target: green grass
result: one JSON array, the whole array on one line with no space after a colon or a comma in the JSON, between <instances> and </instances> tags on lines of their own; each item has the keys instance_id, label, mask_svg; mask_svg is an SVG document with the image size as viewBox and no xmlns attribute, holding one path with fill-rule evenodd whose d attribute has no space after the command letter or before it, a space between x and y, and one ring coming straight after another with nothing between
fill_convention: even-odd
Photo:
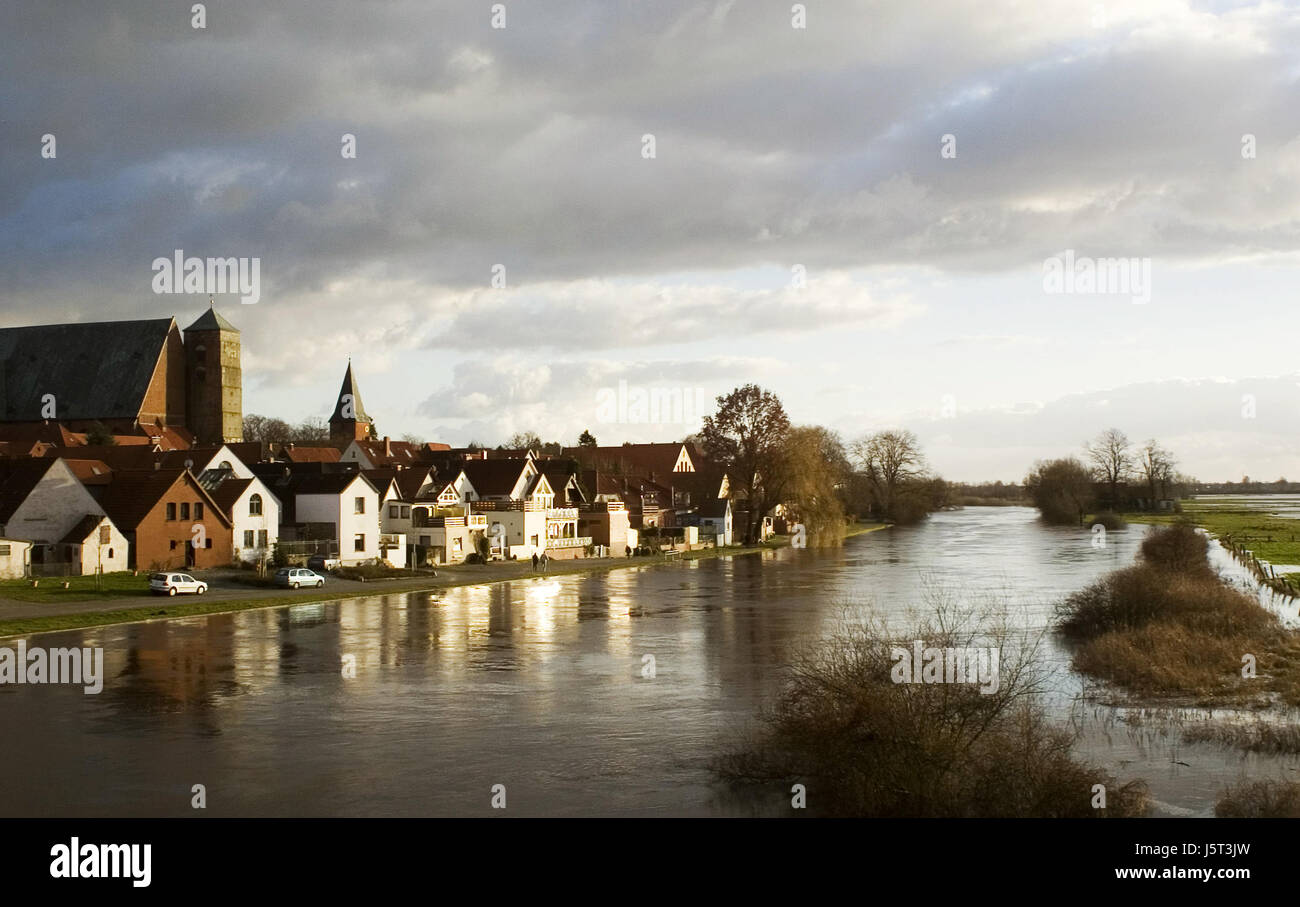
<instances>
[{"instance_id":1,"label":"green grass","mask_svg":"<svg viewBox=\"0 0 1300 907\"><path fill-rule=\"evenodd\" d=\"M33 633L80 629L116 624L234 612L265 607L281 607L340 598L337 593L319 590L314 594L310 594L246 600L219 600L195 598L179 602L171 598L159 598L158 604L110 611L43 616L0 621L0 637L25 635Z\"/></svg>"},{"instance_id":2,"label":"green grass","mask_svg":"<svg viewBox=\"0 0 1300 907\"><path fill-rule=\"evenodd\" d=\"M149 593L149 574L145 573L135 576L128 572L105 573L102 577L102 589L97 589L95 576L38 577L39 585L32 587L33 579L0 580L0 598L19 601L44 603L69 602L138 596ZM68 589L63 588L64 581L68 583Z\"/></svg>"},{"instance_id":3,"label":"green grass","mask_svg":"<svg viewBox=\"0 0 1300 907\"><path fill-rule=\"evenodd\" d=\"M0 620L0 638L42 632L77 629L159 619L168 619L342 599L360 595L416 592L534 578L526 562L519 561L515 572L501 576L502 561L485 566L459 566L440 568L438 578L422 584L390 580L377 582L375 590L340 592L329 587L311 593L244 599L217 599L190 597L182 601L159 597L156 604L111 610ZM148 575L106 574L105 579L114 581L113 588L97 594L93 588L93 577L71 577L69 590L62 589L62 580L43 580L34 590L28 580L0 581L0 598L56 604L104 598L140 596L148 593ZM667 559L661 556L618 558L593 565L584 565L582 561L552 561L548 575L578 575L665 564ZM700 549L677 555L676 560L699 560L753 553L787 545L789 538L781 536L762 546ZM848 528L847 536L854 536L884 528L883 524L860 523ZM74 581L88 581L79 588ZM57 588L46 589L47 582Z\"/></svg>"},{"instance_id":4,"label":"green grass","mask_svg":"<svg viewBox=\"0 0 1300 907\"><path fill-rule=\"evenodd\" d=\"M1194 499L1183 502L1184 513L1180 514L1156 514L1146 513L1124 514L1127 521L1163 525L1171 524L1187 518L1217 538L1229 537L1251 549L1259 559L1278 564L1300 564L1300 520L1285 517L1263 510L1245 508L1229 502L1200 502Z\"/></svg>"}]
</instances>

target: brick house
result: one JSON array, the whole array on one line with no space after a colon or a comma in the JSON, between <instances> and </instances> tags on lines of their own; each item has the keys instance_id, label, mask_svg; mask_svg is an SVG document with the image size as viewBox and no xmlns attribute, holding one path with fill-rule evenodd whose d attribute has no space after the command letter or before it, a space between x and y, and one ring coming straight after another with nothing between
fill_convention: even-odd
<instances>
[{"instance_id":1,"label":"brick house","mask_svg":"<svg viewBox=\"0 0 1300 907\"><path fill-rule=\"evenodd\" d=\"M229 565L233 558L231 522L194 475L185 469L160 469L153 470L115 470L112 481L100 490L100 504L130 541L130 567L143 570L195 568L208 568Z\"/></svg>"}]
</instances>

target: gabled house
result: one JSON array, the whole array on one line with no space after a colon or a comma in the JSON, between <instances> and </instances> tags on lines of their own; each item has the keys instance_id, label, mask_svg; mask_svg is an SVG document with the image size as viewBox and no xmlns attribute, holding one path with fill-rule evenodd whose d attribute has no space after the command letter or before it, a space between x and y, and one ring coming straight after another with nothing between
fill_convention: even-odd
<instances>
[{"instance_id":1,"label":"gabled house","mask_svg":"<svg viewBox=\"0 0 1300 907\"><path fill-rule=\"evenodd\" d=\"M230 520L195 476L186 469L160 469L146 470L115 470L111 482L99 489L99 503L131 543L130 567L146 570L220 567L232 562L232 540Z\"/></svg>"},{"instance_id":2,"label":"gabled house","mask_svg":"<svg viewBox=\"0 0 1300 907\"><path fill-rule=\"evenodd\" d=\"M380 491L360 472L312 472L308 473L292 473L269 485L282 502L282 537L303 540L324 540L337 542L338 557L345 564L361 564L381 558Z\"/></svg>"},{"instance_id":3,"label":"gabled house","mask_svg":"<svg viewBox=\"0 0 1300 907\"><path fill-rule=\"evenodd\" d=\"M618 475L643 476L663 483L672 473L693 472L697 470L690 446L683 442L668 443L626 444L619 446L597 446L564 448L563 457L574 459L586 467Z\"/></svg>"},{"instance_id":4,"label":"gabled house","mask_svg":"<svg viewBox=\"0 0 1300 907\"><path fill-rule=\"evenodd\" d=\"M92 572L100 566L107 572L128 569L128 538L110 519L105 552L86 552L80 542L67 542L68 534L87 517L103 518L106 510L81 481L66 461L56 458L30 458L0 461L0 536L31 541L30 562L36 571L79 574Z\"/></svg>"},{"instance_id":5,"label":"gabled house","mask_svg":"<svg viewBox=\"0 0 1300 907\"><path fill-rule=\"evenodd\" d=\"M206 471L198 478L230 521L232 534L232 556L235 561L257 564L269 558L279 538L280 514L280 501L260 478L251 474L247 478L238 477L231 471L220 468Z\"/></svg>"},{"instance_id":6,"label":"gabled house","mask_svg":"<svg viewBox=\"0 0 1300 907\"><path fill-rule=\"evenodd\" d=\"M342 450L341 461L358 464L362 469L368 469L398 467L409 467L432 464L436 449L432 445L400 441L393 441L385 436L382 440L353 440ZM438 445L442 449L448 449L443 445Z\"/></svg>"}]
</instances>

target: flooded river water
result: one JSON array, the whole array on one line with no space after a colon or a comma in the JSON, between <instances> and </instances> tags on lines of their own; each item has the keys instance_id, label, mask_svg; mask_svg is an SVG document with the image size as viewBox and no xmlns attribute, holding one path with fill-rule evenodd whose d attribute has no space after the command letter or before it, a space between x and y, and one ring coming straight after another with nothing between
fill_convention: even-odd
<instances>
[{"instance_id":1,"label":"flooded river water","mask_svg":"<svg viewBox=\"0 0 1300 907\"><path fill-rule=\"evenodd\" d=\"M857 536L839 550L785 550L583 576L553 577L419 594L404 594L41 636L41 646L103 646L107 679L99 696L68 686L0 686L0 724L7 740L0 758L0 810L6 815L190 815L193 784L205 785L208 816L490 815L493 785L505 785L509 815L745 815L771 811L789 795L774 790L771 804L738 799L712 780L707 762L776 690L792 647L824 635L843 614L868 604L902 615L938 585L969 602L994 594L1018 611L1026 627L1045 627L1055 601L1134 558L1144 527L1109 534L1105 548L1094 547L1087 533L1043 527L1027 508L975 508L936 515L924 525ZM1243 775L1297 778L1297 759L1253 756L1208 745L1179 745L1179 716L1149 716L1137 725L1112 708L1069 705L1081 682L1065 669L1066 655L1052 642L1046 655L1059 669L1054 685L1060 718L1080 723L1079 752L1123 777L1147 777L1160 815L1209 815L1219 788ZM345 658L355 664L356 678L342 676ZM655 677L642 675L652 655Z\"/></svg>"}]
</instances>

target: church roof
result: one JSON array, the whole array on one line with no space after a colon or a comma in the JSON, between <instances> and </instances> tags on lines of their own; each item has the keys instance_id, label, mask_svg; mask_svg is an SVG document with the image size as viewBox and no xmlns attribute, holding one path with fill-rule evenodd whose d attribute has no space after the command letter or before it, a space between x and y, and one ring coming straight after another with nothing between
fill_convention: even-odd
<instances>
[{"instance_id":1,"label":"church roof","mask_svg":"<svg viewBox=\"0 0 1300 907\"><path fill-rule=\"evenodd\" d=\"M42 421L43 398L48 394L54 395L58 419L134 419L138 415L169 334L175 323L173 318L0 328L0 421Z\"/></svg>"},{"instance_id":2,"label":"church roof","mask_svg":"<svg viewBox=\"0 0 1300 907\"><path fill-rule=\"evenodd\" d=\"M358 386L353 373L351 363L349 362L338 396L334 412L329 421L334 422L350 422L369 423L373 421L364 411ZM343 416L344 400L345 395L351 395L352 416Z\"/></svg>"},{"instance_id":3,"label":"church roof","mask_svg":"<svg viewBox=\"0 0 1300 907\"><path fill-rule=\"evenodd\" d=\"M217 330L236 333L240 333L238 329L225 318L210 307L193 323L185 329L186 334L192 331L213 331Z\"/></svg>"}]
</instances>

